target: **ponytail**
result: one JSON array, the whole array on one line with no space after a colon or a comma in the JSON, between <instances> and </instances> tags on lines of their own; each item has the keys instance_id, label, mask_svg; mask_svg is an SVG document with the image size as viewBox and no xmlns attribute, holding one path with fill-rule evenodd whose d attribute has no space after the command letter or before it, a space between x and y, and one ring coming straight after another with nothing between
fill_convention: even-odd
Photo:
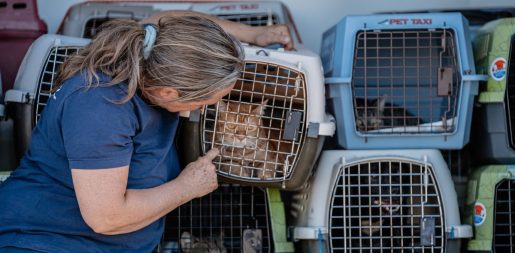
<instances>
[{"instance_id":1,"label":"ponytail","mask_svg":"<svg viewBox=\"0 0 515 253\"><path fill-rule=\"evenodd\" d=\"M65 80L75 75L80 71L84 71L88 88L99 86L107 86L123 82L127 82L127 94L122 100L117 102L125 103L133 97L142 80L143 52L144 28L134 20L113 20L101 26L100 31L92 41L76 55L69 58L63 65L56 78L55 82L57 85L54 90L58 88ZM108 83L100 83L99 72L111 77L113 79Z\"/></svg>"}]
</instances>

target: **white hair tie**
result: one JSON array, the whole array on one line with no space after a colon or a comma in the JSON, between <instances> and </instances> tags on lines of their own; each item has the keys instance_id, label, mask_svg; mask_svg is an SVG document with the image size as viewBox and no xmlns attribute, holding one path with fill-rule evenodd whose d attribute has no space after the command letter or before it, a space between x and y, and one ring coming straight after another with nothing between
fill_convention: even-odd
<instances>
[{"instance_id":1,"label":"white hair tie","mask_svg":"<svg viewBox=\"0 0 515 253\"><path fill-rule=\"evenodd\" d=\"M148 59L148 58L156 40L157 35L157 31L155 26L152 24L145 24L144 27L145 35L143 43L143 55L145 60Z\"/></svg>"}]
</instances>

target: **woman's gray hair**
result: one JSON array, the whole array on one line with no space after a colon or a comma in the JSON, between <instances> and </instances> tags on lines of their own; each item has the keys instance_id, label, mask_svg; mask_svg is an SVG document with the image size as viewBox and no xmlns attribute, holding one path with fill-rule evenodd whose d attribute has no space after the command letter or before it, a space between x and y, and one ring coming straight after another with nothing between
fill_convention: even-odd
<instances>
[{"instance_id":1,"label":"woman's gray hair","mask_svg":"<svg viewBox=\"0 0 515 253\"><path fill-rule=\"evenodd\" d=\"M138 87L143 94L157 104L169 102L153 96L149 91L161 87L172 87L179 93L179 97L176 101L200 101L208 99L216 92L231 86L239 76L244 64L244 52L240 43L213 21L199 16L182 16L180 17L165 17L160 19L157 25L157 35L155 43L147 59L143 59L143 42L145 35L144 27L133 20L113 20L102 26L100 31L88 46L83 49L76 55L69 58L63 66L56 79L57 87L65 80L82 70L86 71L89 86L99 86L97 70L113 78L110 85L122 82L128 82L127 96L119 102L123 103L131 99Z\"/></svg>"}]
</instances>

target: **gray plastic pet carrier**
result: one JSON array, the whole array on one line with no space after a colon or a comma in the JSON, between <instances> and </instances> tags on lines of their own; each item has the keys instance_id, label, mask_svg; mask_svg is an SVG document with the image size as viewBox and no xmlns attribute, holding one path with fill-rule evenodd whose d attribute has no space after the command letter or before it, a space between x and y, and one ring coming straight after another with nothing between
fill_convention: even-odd
<instances>
[{"instance_id":1,"label":"gray plastic pet carrier","mask_svg":"<svg viewBox=\"0 0 515 253\"><path fill-rule=\"evenodd\" d=\"M257 47L245 46L245 66L232 92L216 104L190 114L189 119L183 121L179 127L178 142L184 151L181 155L183 162L190 163L213 147L221 150L220 155L213 160L221 177L226 181L260 186L279 187L289 190L299 188L306 181L322 147L324 137L334 134L335 127L331 117L325 113L325 96L320 61L317 55L307 50L288 51L272 50Z\"/></svg>"},{"instance_id":2,"label":"gray plastic pet carrier","mask_svg":"<svg viewBox=\"0 0 515 253\"><path fill-rule=\"evenodd\" d=\"M289 26L293 36L300 42L300 39L288 9L283 3L274 1L268 2L261 1L249 2L207 2L203 3L195 2L165 2L159 1L139 2L135 1L117 2L90 1L77 4L71 7L65 17L61 29L62 34L72 36L90 38L96 34L100 25L107 21L114 19L124 19L141 20L150 16L160 11L171 10L188 10L206 13L217 16L221 18L254 26L265 26L279 24L285 24Z\"/></svg>"},{"instance_id":3,"label":"gray plastic pet carrier","mask_svg":"<svg viewBox=\"0 0 515 253\"><path fill-rule=\"evenodd\" d=\"M14 135L16 155L19 160L27 148L30 142L32 130L36 123L49 98L57 72L60 66L66 58L78 52L80 48L89 43L90 40L56 35L43 35L34 42L29 49L23 60L17 75L13 89L6 92L5 101L14 120Z\"/></svg>"},{"instance_id":4,"label":"gray plastic pet carrier","mask_svg":"<svg viewBox=\"0 0 515 253\"><path fill-rule=\"evenodd\" d=\"M435 150L394 150L368 151L323 151L315 175L305 187L292 197L291 214L293 227L291 233L302 252L344 252L349 253L372 252L417 252L421 253L438 252L459 252L460 238L471 237L472 229L467 225L461 225L456 195L450 173L439 151Z\"/></svg>"},{"instance_id":5,"label":"gray plastic pet carrier","mask_svg":"<svg viewBox=\"0 0 515 253\"><path fill-rule=\"evenodd\" d=\"M277 190L266 190L262 188L233 185L222 185L216 190L210 194L201 198L193 200L179 207L167 215L164 235L158 252L162 253L183 252L249 252L293 252L293 244L286 241L286 228L283 203Z\"/></svg>"}]
</instances>

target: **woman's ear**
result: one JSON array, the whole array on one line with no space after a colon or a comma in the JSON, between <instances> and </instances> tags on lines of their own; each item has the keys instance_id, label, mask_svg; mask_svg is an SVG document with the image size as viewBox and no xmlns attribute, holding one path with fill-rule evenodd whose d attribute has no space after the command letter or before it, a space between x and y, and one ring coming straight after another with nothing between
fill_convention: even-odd
<instances>
[{"instance_id":1,"label":"woman's ear","mask_svg":"<svg viewBox=\"0 0 515 253\"><path fill-rule=\"evenodd\" d=\"M160 100L169 101L179 98L179 94L177 90L171 87L163 87L152 90L150 90L151 95L160 99Z\"/></svg>"}]
</instances>

